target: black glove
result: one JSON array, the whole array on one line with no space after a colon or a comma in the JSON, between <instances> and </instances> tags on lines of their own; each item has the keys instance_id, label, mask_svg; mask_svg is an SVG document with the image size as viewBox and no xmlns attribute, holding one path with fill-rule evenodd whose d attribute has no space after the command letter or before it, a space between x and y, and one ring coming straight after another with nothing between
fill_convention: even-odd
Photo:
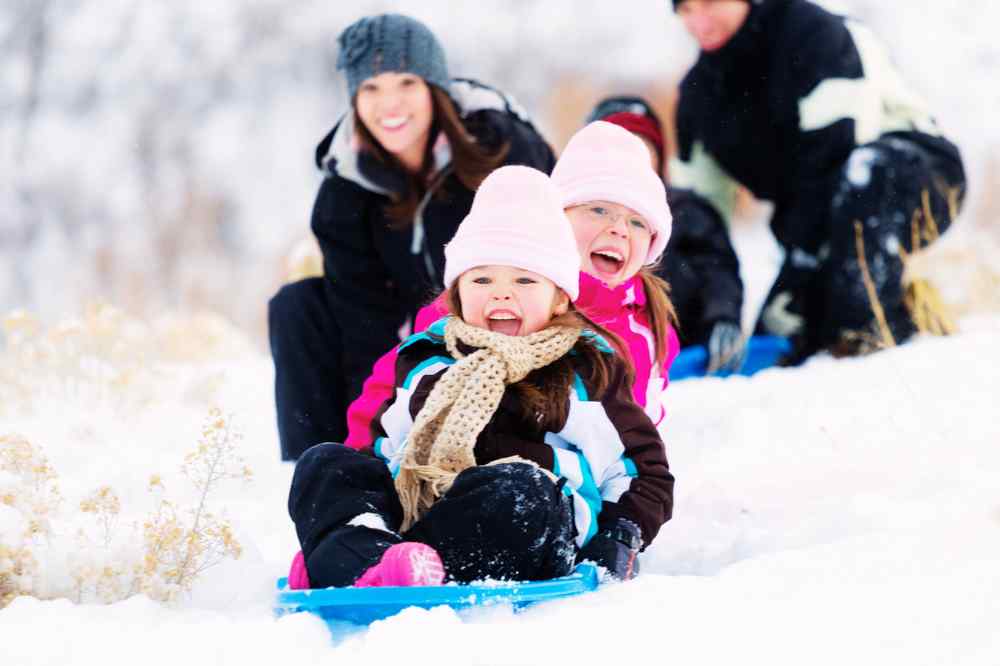
<instances>
[{"instance_id":1,"label":"black glove","mask_svg":"<svg viewBox=\"0 0 1000 666\"><path fill-rule=\"evenodd\" d=\"M728 321L720 321L715 323L711 331L707 347L709 361L707 371L709 375L719 371L738 372L746 358L746 343L739 325Z\"/></svg>"},{"instance_id":2,"label":"black glove","mask_svg":"<svg viewBox=\"0 0 1000 666\"><path fill-rule=\"evenodd\" d=\"M638 553L642 545L641 530L637 524L620 516L609 528L599 531L581 550L576 558L578 562L587 560L605 568L618 580L629 580L635 577L639 571Z\"/></svg>"}]
</instances>

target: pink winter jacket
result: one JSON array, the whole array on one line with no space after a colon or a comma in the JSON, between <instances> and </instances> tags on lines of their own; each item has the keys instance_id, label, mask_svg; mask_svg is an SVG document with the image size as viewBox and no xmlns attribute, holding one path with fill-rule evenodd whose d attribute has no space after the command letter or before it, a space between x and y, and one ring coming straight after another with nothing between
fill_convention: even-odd
<instances>
[{"instance_id":1,"label":"pink winter jacket","mask_svg":"<svg viewBox=\"0 0 1000 666\"><path fill-rule=\"evenodd\" d=\"M655 363L655 342L646 311L646 298L640 277L635 277L613 289L586 273L580 273L580 293L575 305L594 321L618 335L627 345L635 370L633 397L657 426L665 416L663 395L669 381L668 371L679 351L679 340L673 327L669 325L666 361L661 365ZM359 449L372 445L371 422L378 410L393 394L397 348L393 348L377 361L359 396L350 406L347 413L348 435L345 445ZM413 332L421 332L448 312L441 297L418 311Z\"/></svg>"}]
</instances>

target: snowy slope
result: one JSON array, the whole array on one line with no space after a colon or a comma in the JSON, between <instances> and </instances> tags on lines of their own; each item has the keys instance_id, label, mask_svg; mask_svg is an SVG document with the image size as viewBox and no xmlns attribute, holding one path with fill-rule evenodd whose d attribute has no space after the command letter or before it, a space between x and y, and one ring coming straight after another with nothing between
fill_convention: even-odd
<instances>
[{"instance_id":1,"label":"snowy slope","mask_svg":"<svg viewBox=\"0 0 1000 666\"><path fill-rule=\"evenodd\" d=\"M291 468L277 461L268 359L257 358L210 368L226 376L215 397L245 428L244 454L257 477L251 486L234 485L216 498L227 510L246 549L242 559L217 566L178 607L166 608L140 596L107 607L21 598L0 613L0 664L135 664L215 663L248 666L283 663L533 664L538 663L718 663L815 664L880 663L990 665L1000 662L995 633L1000 610L1000 505L995 474L1000 461L1000 424L995 417L995 374L1000 365L1000 317L964 321L966 331L953 339L928 339L865 359L836 362L820 357L801 369L768 371L751 379L685 381L671 385L671 417L666 436L677 483L676 515L643 557L643 575L629 584L611 585L588 597L550 604L516 616L501 608L459 616L447 609L412 610L331 643L322 622L304 615L273 620L268 612L272 578L283 572L296 540L283 509ZM200 411L178 399L155 407L138 419L122 419L68 402L50 405L57 418L16 418L3 424L44 445L54 466L64 474L63 495L71 500L100 483L112 482L125 498L139 495L151 470L169 471L191 445ZM180 372L171 380L181 387L193 379ZM164 395L181 395L166 382Z\"/></svg>"}]
</instances>

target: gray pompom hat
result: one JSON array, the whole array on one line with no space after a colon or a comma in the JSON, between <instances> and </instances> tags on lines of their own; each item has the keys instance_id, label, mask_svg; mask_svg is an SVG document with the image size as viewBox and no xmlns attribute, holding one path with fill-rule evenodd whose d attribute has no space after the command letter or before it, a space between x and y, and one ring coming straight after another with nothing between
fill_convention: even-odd
<instances>
[{"instance_id":1,"label":"gray pompom hat","mask_svg":"<svg viewBox=\"0 0 1000 666\"><path fill-rule=\"evenodd\" d=\"M346 28L337 39L340 48L336 68L344 71L347 77L349 95L353 100L361 83L366 79L387 72L403 72L415 74L427 82L447 91L450 79L443 48L432 32L422 23L410 17L398 14L383 14L362 18Z\"/></svg>"}]
</instances>

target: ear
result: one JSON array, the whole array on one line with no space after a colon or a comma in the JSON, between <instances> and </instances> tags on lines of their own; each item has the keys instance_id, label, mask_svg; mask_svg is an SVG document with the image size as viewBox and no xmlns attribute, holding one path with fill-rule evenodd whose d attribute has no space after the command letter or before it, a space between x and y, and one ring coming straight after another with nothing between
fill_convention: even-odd
<instances>
[{"instance_id":1,"label":"ear","mask_svg":"<svg viewBox=\"0 0 1000 666\"><path fill-rule=\"evenodd\" d=\"M568 311L570 300L568 295L563 289L557 289L553 306L553 316L561 316L567 313Z\"/></svg>"}]
</instances>

